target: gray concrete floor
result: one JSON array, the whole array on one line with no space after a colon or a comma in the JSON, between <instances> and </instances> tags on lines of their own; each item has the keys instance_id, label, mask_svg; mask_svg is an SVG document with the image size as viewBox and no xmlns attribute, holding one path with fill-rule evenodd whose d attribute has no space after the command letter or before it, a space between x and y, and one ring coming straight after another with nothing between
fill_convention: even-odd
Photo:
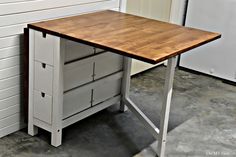
<instances>
[{"instance_id":1,"label":"gray concrete floor","mask_svg":"<svg viewBox=\"0 0 236 157\"><path fill-rule=\"evenodd\" d=\"M55 148L49 145L50 139L50 134L45 131L41 130L36 137L31 137L27 135L25 130L20 131L0 139L0 157L39 157L43 156L56 157L102 157L106 156L119 157L130 157L139 152L153 142L154 142L154 138L146 131L142 125L134 116L130 111L123 113L118 112L118 104L111 107L77 123L63 130L63 145L58 148ZM224 105L236 106L236 87L228 84L223 83L219 80L201 75L194 74L177 69L174 84L173 103L172 103L170 119L169 130L170 131L186 121L198 115L203 112L211 111L213 108L224 107ZM165 71L165 67L160 66L132 78L131 84L131 98L158 126L161 105Z\"/></svg>"}]
</instances>

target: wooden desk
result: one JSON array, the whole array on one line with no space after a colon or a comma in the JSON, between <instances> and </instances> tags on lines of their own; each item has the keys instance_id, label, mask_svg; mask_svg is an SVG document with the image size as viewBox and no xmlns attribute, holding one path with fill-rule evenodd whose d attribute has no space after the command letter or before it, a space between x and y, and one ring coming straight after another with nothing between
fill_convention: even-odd
<instances>
[{"instance_id":1,"label":"wooden desk","mask_svg":"<svg viewBox=\"0 0 236 157\"><path fill-rule=\"evenodd\" d=\"M194 48L214 40L220 38L220 34L180 26L136 16L112 11L103 11L94 13L71 17L48 21L31 24L27 25L30 29L30 57L29 110L29 134L34 135L37 133L36 126L46 129L52 133L52 145L57 146L61 145L61 133L63 128L87 116L92 114L121 100L121 110L125 111L125 105L136 115L155 138L159 140L158 151L159 156L163 157L165 148L166 138L169 116L175 65L175 56ZM160 130L155 126L129 98L130 75L131 61L131 57L146 62L154 64L168 59L168 63L165 86L162 112ZM118 54L124 59L109 62L109 58L104 61L108 67L119 62L122 64L122 68L96 80L94 76L90 83L81 86L68 88L66 82L68 78L63 74L65 69L81 66L89 62L94 62L96 67L96 57L102 54L91 54L86 57L79 59L83 62L78 64L73 63L75 59L67 62L65 57L66 53L65 46L67 41L72 41L84 44L107 51ZM77 88L82 89L94 88L117 78L121 79L121 82L116 85L122 88L117 95L101 102L107 104L97 109L93 110L94 106L78 113L80 116L73 115L63 118L63 99L66 92ZM42 81L39 88L35 89L35 84L40 76L35 71L35 67L41 64L44 69L47 64L50 68L48 74L51 77L44 79L52 81L52 87L43 93L41 87L48 88ZM47 108L51 111L44 116L45 109L38 107L34 93L36 89L41 95L43 99L51 94L52 100L52 108ZM47 120L42 120L47 116ZM71 63L75 65L66 65ZM99 58L107 57L105 56Z\"/></svg>"}]
</instances>

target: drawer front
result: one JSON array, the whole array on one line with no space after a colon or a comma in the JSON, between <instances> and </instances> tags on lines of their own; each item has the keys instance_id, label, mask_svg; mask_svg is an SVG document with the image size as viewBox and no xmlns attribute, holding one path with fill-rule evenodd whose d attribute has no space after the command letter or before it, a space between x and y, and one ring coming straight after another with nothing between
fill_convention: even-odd
<instances>
[{"instance_id":1,"label":"drawer front","mask_svg":"<svg viewBox=\"0 0 236 157\"><path fill-rule=\"evenodd\" d=\"M42 92L49 94L47 95L52 95L53 81L53 67L49 65L45 64L35 61L35 65L34 69L35 67L34 76L34 89L35 89Z\"/></svg>"},{"instance_id":2,"label":"drawer front","mask_svg":"<svg viewBox=\"0 0 236 157\"><path fill-rule=\"evenodd\" d=\"M87 62L77 61L77 62L69 64L66 65L64 71L64 90L66 91L92 81L93 79L93 62Z\"/></svg>"},{"instance_id":3,"label":"drawer front","mask_svg":"<svg viewBox=\"0 0 236 157\"><path fill-rule=\"evenodd\" d=\"M94 78L95 80L111 74L119 71L122 70L123 64L123 57L117 54L112 53L108 52L107 52L100 55L95 62L95 74Z\"/></svg>"},{"instance_id":4,"label":"drawer front","mask_svg":"<svg viewBox=\"0 0 236 157\"><path fill-rule=\"evenodd\" d=\"M66 44L65 53L65 62L67 62L82 58L87 56L95 54L94 53L94 48L90 46L76 42L68 40L67 39L65 46Z\"/></svg>"},{"instance_id":5,"label":"drawer front","mask_svg":"<svg viewBox=\"0 0 236 157\"><path fill-rule=\"evenodd\" d=\"M64 94L63 112L63 118L67 118L68 117L84 110L90 107L91 107L91 100L92 90L90 89L84 90L80 90L79 88L74 90L73 90Z\"/></svg>"},{"instance_id":6,"label":"drawer front","mask_svg":"<svg viewBox=\"0 0 236 157\"><path fill-rule=\"evenodd\" d=\"M93 105L97 105L97 104L102 102L110 98L120 94L121 88L121 79L117 80L113 80L105 84L102 84L94 88L93 93Z\"/></svg>"},{"instance_id":7,"label":"drawer front","mask_svg":"<svg viewBox=\"0 0 236 157\"><path fill-rule=\"evenodd\" d=\"M53 49L54 43L54 37L51 35L47 34L44 38L42 32L35 31L35 60L51 65L53 65L53 53L54 47Z\"/></svg>"},{"instance_id":8,"label":"drawer front","mask_svg":"<svg viewBox=\"0 0 236 157\"><path fill-rule=\"evenodd\" d=\"M46 94L44 94L40 92L35 90L34 93L34 117L49 124L51 124L52 118L52 97Z\"/></svg>"}]
</instances>

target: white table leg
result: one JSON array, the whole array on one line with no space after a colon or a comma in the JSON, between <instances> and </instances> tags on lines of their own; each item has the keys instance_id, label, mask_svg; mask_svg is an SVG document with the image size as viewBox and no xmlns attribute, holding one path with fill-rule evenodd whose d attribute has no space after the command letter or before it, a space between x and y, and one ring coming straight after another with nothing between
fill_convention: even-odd
<instances>
[{"instance_id":1,"label":"white table leg","mask_svg":"<svg viewBox=\"0 0 236 157\"><path fill-rule=\"evenodd\" d=\"M131 62L129 58L125 58L124 63L124 74L122 84L122 105L127 105L130 110L144 125L147 129L158 141L158 153L159 157L164 157L165 153L165 149L167 132L169 119L170 106L171 104L172 90L174 77L175 65L176 57L171 57L173 58L168 59L168 62L166 75L164 93L164 99L161 114L161 119L160 130L156 127L148 117L135 105L129 97L130 77Z\"/></svg>"},{"instance_id":2,"label":"white table leg","mask_svg":"<svg viewBox=\"0 0 236 157\"><path fill-rule=\"evenodd\" d=\"M169 59L168 59L166 77L164 91L164 97L162 109L161 113L161 117L160 130L158 144L158 149L159 157L164 157L165 153L166 141L168 127L169 117L170 108L172 95L172 91L174 76L175 68L175 64L176 58L174 57Z\"/></svg>"},{"instance_id":3,"label":"white table leg","mask_svg":"<svg viewBox=\"0 0 236 157\"><path fill-rule=\"evenodd\" d=\"M28 107L28 134L32 136L36 135L38 133L38 129L37 127L33 125L33 102L34 84L34 52L34 31L30 29L29 30L29 41L31 41L29 47L29 88Z\"/></svg>"},{"instance_id":4,"label":"white table leg","mask_svg":"<svg viewBox=\"0 0 236 157\"><path fill-rule=\"evenodd\" d=\"M53 76L54 80L53 85L53 100L52 119L52 128L51 135L52 133L51 141L51 145L55 146L56 147L60 146L62 142L62 127L63 107L63 92L64 86L63 77L64 63L65 43L64 39L58 38L60 37L55 37L54 46L54 72Z\"/></svg>"},{"instance_id":5,"label":"white table leg","mask_svg":"<svg viewBox=\"0 0 236 157\"><path fill-rule=\"evenodd\" d=\"M124 57L123 68L122 86L121 88L123 89L121 89L122 97L120 103L120 110L121 112L125 112L128 109L126 105L125 104L125 98L129 96L130 85L130 81L131 67L132 59L127 57Z\"/></svg>"}]
</instances>

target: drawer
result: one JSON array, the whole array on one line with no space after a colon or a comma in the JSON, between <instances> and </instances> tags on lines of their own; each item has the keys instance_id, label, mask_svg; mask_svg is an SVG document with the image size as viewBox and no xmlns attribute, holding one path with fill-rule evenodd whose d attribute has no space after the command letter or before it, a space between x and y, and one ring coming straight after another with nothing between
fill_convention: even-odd
<instances>
[{"instance_id":1,"label":"drawer","mask_svg":"<svg viewBox=\"0 0 236 157\"><path fill-rule=\"evenodd\" d=\"M49 124L51 124L52 118L52 97L44 93L42 93L38 91L35 90L34 93L34 117Z\"/></svg>"},{"instance_id":2,"label":"drawer","mask_svg":"<svg viewBox=\"0 0 236 157\"><path fill-rule=\"evenodd\" d=\"M117 79L119 80L113 80L105 84L102 84L94 88L93 93L93 105L97 105L97 104L102 102L110 98L120 94L121 90L121 79Z\"/></svg>"},{"instance_id":3,"label":"drawer","mask_svg":"<svg viewBox=\"0 0 236 157\"><path fill-rule=\"evenodd\" d=\"M111 74L119 71L122 70L123 64L123 57L120 55L109 52L105 52L107 53L100 54L100 56L96 59L95 64L95 74L94 78L95 80Z\"/></svg>"},{"instance_id":4,"label":"drawer","mask_svg":"<svg viewBox=\"0 0 236 157\"><path fill-rule=\"evenodd\" d=\"M91 55L95 54L94 53L94 48L90 46L76 42L68 40L67 39L65 46L66 44L65 49L65 62L73 61L74 60L85 57Z\"/></svg>"},{"instance_id":5,"label":"drawer","mask_svg":"<svg viewBox=\"0 0 236 157\"><path fill-rule=\"evenodd\" d=\"M78 61L68 64L66 64L64 70L64 90L66 91L71 89L82 85L89 82L93 81L93 66L94 66L92 61L84 62L86 61L80 60L82 61Z\"/></svg>"},{"instance_id":6,"label":"drawer","mask_svg":"<svg viewBox=\"0 0 236 157\"><path fill-rule=\"evenodd\" d=\"M67 92L64 95L63 115L63 119L75 114L84 110L90 107L91 107L91 99L92 91L91 89L81 90L79 89L81 88L77 88L77 89Z\"/></svg>"},{"instance_id":7,"label":"drawer","mask_svg":"<svg viewBox=\"0 0 236 157\"><path fill-rule=\"evenodd\" d=\"M54 42L54 37L51 35L47 34L44 38L42 32L35 31L35 60L51 65L53 65L53 58Z\"/></svg>"},{"instance_id":8,"label":"drawer","mask_svg":"<svg viewBox=\"0 0 236 157\"><path fill-rule=\"evenodd\" d=\"M35 89L42 92L49 94L47 95L52 95L53 81L53 67L49 65L45 64L35 61L35 65L34 70L35 68L34 75L34 89Z\"/></svg>"}]
</instances>

